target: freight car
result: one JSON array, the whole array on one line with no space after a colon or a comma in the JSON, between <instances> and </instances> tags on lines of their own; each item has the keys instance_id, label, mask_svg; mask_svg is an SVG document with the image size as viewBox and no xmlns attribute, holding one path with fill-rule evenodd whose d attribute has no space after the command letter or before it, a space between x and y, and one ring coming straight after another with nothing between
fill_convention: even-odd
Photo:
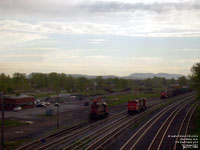
<instances>
[{"instance_id":1,"label":"freight car","mask_svg":"<svg viewBox=\"0 0 200 150\"><path fill-rule=\"evenodd\" d=\"M170 90L166 91L162 91L160 95L160 98L163 99L171 97L173 92Z\"/></svg>"},{"instance_id":2,"label":"freight car","mask_svg":"<svg viewBox=\"0 0 200 150\"><path fill-rule=\"evenodd\" d=\"M89 113L89 118L90 120L94 120L104 118L108 116L108 106L104 101L103 103L99 97L98 99L94 99L92 104L91 105Z\"/></svg>"},{"instance_id":3,"label":"freight car","mask_svg":"<svg viewBox=\"0 0 200 150\"><path fill-rule=\"evenodd\" d=\"M146 110L147 106L146 105L146 98L139 98L141 99L132 100L128 101L128 113L131 114L140 112L144 110Z\"/></svg>"},{"instance_id":4,"label":"freight car","mask_svg":"<svg viewBox=\"0 0 200 150\"><path fill-rule=\"evenodd\" d=\"M182 94L184 94L188 92L191 92L193 90L187 86L181 86L183 87L177 86L175 87L171 87L169 90L161 92L160 97L162 99L163 99L175 96Z\"/></svg>"}]
</instances>

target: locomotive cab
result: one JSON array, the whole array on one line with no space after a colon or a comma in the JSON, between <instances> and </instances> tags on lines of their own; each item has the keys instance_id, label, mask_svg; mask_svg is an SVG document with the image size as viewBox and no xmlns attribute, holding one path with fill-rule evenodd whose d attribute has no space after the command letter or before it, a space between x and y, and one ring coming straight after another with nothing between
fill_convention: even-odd
<instances>
[{"instance_id":1,"label":"locomotive cab","mask_svg":"<svg viewBox=\"0 0 200 150\"><path fill-rule=\"evenodd\" d=\"M131 114L140 112L144 110L146 110L147 106L146 108L146 98L142 98L140 99L128 101L128 113Z\"/></svg>"},{"instance_id":2,"label":"locomotive cab","mask_svg":"<svg viewBox=\"0 0 200 150\"><path fill-rule=\"evenodd\" d=\"M93 100L93 104L91 104L89 115L89 119L92 120L104 118L108 116L108 107L107 103L103 102L102 103L100 99L98 100Z\"/></svg>"}]
</instances>

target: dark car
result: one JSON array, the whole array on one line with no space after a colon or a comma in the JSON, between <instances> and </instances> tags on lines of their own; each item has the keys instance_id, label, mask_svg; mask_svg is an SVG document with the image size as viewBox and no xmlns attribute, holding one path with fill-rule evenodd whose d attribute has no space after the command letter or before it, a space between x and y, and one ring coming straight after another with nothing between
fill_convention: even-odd
<instances>
[{"instance_id":1,"label":"dark car","mask_svg":"<svg viewBox=\"0 0 200 150\"><path fill-rule=\"evenodd\" d=\"M61 105L59 103L55 103L55 104L53 105L57 107Z\"/></svg>"},{"instance_id":2,"label":"dark car","mask_svg":"<svg viewBox=\"0 0 200 150\"><path fill-rule=\"evenodd\" d=\"M89 106L89 102L85 102L84 105L85 106Z\"/></svg>"},{"instance_id":3,"label":"dark car","mask_svg":"<svg viewBox=\"0 0 200 150\"><path fill-rule=\"evenodd\" d=\"M46 105L42 104L36 104L36 107L46 107Z\"/></svg>"}]
</instances>

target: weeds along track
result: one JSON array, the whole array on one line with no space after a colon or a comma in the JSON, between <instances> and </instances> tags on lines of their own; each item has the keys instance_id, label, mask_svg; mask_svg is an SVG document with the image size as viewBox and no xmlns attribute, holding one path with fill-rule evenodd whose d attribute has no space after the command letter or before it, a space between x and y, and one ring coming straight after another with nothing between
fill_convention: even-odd
<instances>
[{"instance_id":1,"label":"weeds along track","mask_svg":"<svg viewBox=\"0 0 200 150\"><path fill-rule=\"evenodd\" d=\"M162 104L152 107L152 108L134 116L125 117L114 122L89 134L80 139L75 141L71 144L65 147L64 150L81 149L99 149L104 145L105 145L116 136L121 133L125 130L135 122L141 119L151 113L157 109L161 107ZM168 103L172 103L175 99L170 100L172 101L166 102ZM56 145L54 145L54 147L55 149ZM180 103L182 102L177 102ZM53 150L53 147L51 147L52 148ZM179 98L180 100L180 97Z\"/></svg>"},{"instance_id":2,"label":"weeds along track","mask_svg":"<svg viewBox=\"0 0 200 150\"><path fill-rule=\"evenodd\" d=\"M132 125L139 120L143 118L155 110L159 108L159 106L157 106L149 110L144 112L140 114L139 115L132 118L121 124L109 132L105 134L103 134L105 135L91 144L88 144L90 145L84 147L84 149L89 150L91 150L104 149L105 147L106 146L119 135L125 131L128 128ZM131 142L134 137L140 133L140 135L143 131L141 130L144 129L143 130L147 128L150 122L166 112L169 111L174 108L178 106L185 101L189 99L190 98L184 98L184 99L177 102L171 104L163 109L159 112L142 127L144 128L141 129L134 135L132 139L126 143L121 149L130 149L129 142L131 143Z\"/></svg>"},{"instance_id":3,"label":"weeds along track","mask_svg":"<svg viewBox=\"0 0 200 150\"><path fill-rule=\"evenodd\" d=\"M64 129L54 134L49 135L40 139L36 140L21 147L16 150L26 150L31 149L39 145L40 145L43 140L50 140L55 138L59 136L61 136L68 133L72 131L80 128L89 124L89 122L88 121L84 122L83 122L77 125L70 127L66 129Z\"/></svg>"},{"instance_id":4,"label":"weeds along track","mask_svg":"<svg viewBox=\"0 0 200 150\"><path fill-rule=\"evenodd\" d=\"M65 143L74 138L75 138L80 135L81 136L83 134L90 134L91 130L94 130L92 127L97 128L95 127L99 127L96 125L100 125L96 123L91 126L83 128L79 130L76 130L72 133L62 137L58 139L53 141L50 143L43 146L37 149L42 150L44 149L47 150L57 149L57 146L61 145ZM124 115L124 112L123 115L118 116L117 120L113 120L109 119L109 123L105 125L103 125L103 129L104 128L108 127L115 123L119 121L123 121L127 116L127 112L126 111ZM98 132L94 132L97 134L98 134ZM96 130L98 129L95 129L95 131ZM99 132L101 132L100 130Z\"/></svg>"},{"instance_id":5,"label":"weeds along track","mask_svg":"<svg viewBox=\"0 0 200 150\"><path fill-rule=\"evenodd\" d=\"M91 138L94 139L98 137L97 135L102 135L103 131L102 132L98 131L98 132L93 134L91 133L86 133L89 131L99 125L100 125L108 123L108 128L105 132L109 131L109 130L115 126L120 124L120 122L125 122L125 117L127 120L132 119L128 117L127 116L127 110L125 110L115 115L111 116L108 118L95 122L91 122L87 121L79 124L75 126L73 126L69 128L63 129L58 132L54 134L49 135L40 139L36 140L17 149L18 150L22 150L41 149L50 149L55 147L58 145L65 143L65 141L66 141L74 137L77 137L82 134L87 134L93 136L90 138L89 136L86 138L84 139L88 142L87 143L89 142ZM187 94L178 96L170 99L166 102L163 101L162 103L155 106L143 113L145 114L152 110L152 111L159 107L160 107L160 105L167 103L171 103L177 100L190 95L192 94L190 93ZM134 117L136 120L137 116L137 115L132 118L133 120ZM76 148L76 146L72 146L72 150L74 148ZM76 141L76 145L78 143L77 140L73 142L75 143ZM138 114L138 116L142 115L142 113L140 114ZM79 143L83 143L82 141L79 141ZM105 126L103 127L106 128L106 124ZM110 126L112 127L109 128L109 126ZM70 146L70 144L67 145ZM84 144L82 144L83 147ZM87 139L88 137L88 140L85 139Z\"/></svg>"}]
</instances>

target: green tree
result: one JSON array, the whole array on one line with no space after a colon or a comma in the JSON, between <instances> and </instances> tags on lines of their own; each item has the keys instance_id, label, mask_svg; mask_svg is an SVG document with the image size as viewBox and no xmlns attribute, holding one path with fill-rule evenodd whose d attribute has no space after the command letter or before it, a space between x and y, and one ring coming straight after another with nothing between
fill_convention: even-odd
<instances>
[{"instance_id":1,"label":"green tree","mask_svg":"<svg viewBox=\"0 0 200 150\"><path fill-rule=\"evenodd\" d=\"M11 80L10 76L7 76L3 73L1 73L0 76L0 92L4 92L5 93L10 92L8 93L12 92L13 88L12 90Z\"/></svg>"},{"instance_id":2,"label":"green tree","mask_svg":"<svg viewBox=\"0 0 200 150\"><path fill-rule=\"evenodd\" d=\"M188 82L186 77L184 76L180 77L179 76L178 81L179 85L182 86L187 85L187 81Z\"/></svg>"},{"instance_id":3,"label":"green tree","mask_svg":"<svg viewBox=\"0 0 200 150\"><path fill-rule=\"evenodd\" d=\"M196 63L196 64L192 66L191 70L191 74L189 76L192 81L192 85L194 89L198 92L198 93L200 97L200 62Z\"/></svg>"},{"instance_id":4,"label":"green tree","mask_svg":"<svg viewBox=\"0 0 200 150\"><path fill-rule=\"evenodd\" d=\"M153 86L155 88L161 88L162 86L162 78L156 77L154 75L154 78L152 78Z\"/></svg>"},{"instance_id":5,"label":"green tree","mask_svg":"<svg viewBox=\"0 0 200 150\"><path fill-rule=\"evenodd\" d=\"M37 88L47 88L47 86L48 80L47 82L48 79L47 74L39 73L32 73L30 76L30 85L31 83L32 87Z\"/></svg>"},{"instance_id":6,"label":"green tree","mask_svg":"<svg viewBox=\"0 0 200 150\"><path fill-rule=\"evenodd\" d=\"M153 86L153 82L152 79L148 78L144 80L145 87L150 88L154 87Z\"/></svg>"},{"instance_id":7,"label":"green tree","mask_svg":"<svg viewBox=\"0 0 200 150\"><path fill-rule=\"evenodd\" d=\"M57 73L53 72L51 73L49 73L48 76L48 82L50 89L51 89L57 92L60 90L59 81L59 77Z\"/></svg>"},{"instance_id":8,"label":"green tree","mask_svg":"<svg viewBox=\"0 0 200 150\"><path fill-rule=\"evenodd\" d=\"M86 89L88 87L89 83L88 79L84 77L81 77L77 79L77 85L79 90L82 91Z\"/></svg>"},{"instance_id":9,"label":"green tree","mask_svg":"<svg viewBox=\"0 0 200 150\"><path fill-rule=\"evenodd\" d=\"M28 90L29 88L28 79L27 81L26 74L22 73L14 73L13 76L12 80L14 85L15 90Z\"/></svg>"},{"instance_id":10,"label":"green tree","mask_svg":"<svg viewBox=\"0 0 200 150\"><path fill-rule=\"evenodd\" d=\"M65 89L69 92L74 92L76 89L76 80L71 76L67 76L66 79L65 85Z\"/></svg>"},{"instance_id":11,"label":"green tree","mask_svg":"<svg viewBox=\"0 0 200 150\"><path fill-rule=\"evenodd\" d=\"M104 80L102 76L99 76L95 78L95 84L97 89L103 89L104 87Z\"/></svg>"}]
</instances>

